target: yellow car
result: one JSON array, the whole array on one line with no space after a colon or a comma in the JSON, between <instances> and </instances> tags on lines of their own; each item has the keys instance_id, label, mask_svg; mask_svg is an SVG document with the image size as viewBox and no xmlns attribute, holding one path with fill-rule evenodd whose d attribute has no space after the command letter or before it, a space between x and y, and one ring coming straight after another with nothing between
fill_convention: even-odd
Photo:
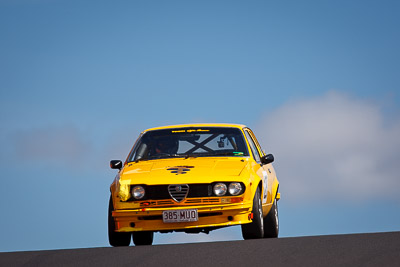
<instances>
[{"instance_id":1,"label":"yellow car","mask_svg":"<svg viewBox=\"0 0 400 267\"><path fill-rule=\"evenodd\" d=\"M264 153L252 131L244 125L232 124L187 124L152 128L142 132L130 152L125 162L113 159L110 163L111 168L120 170L110 187L111 194L109 204L108 227L109 244L113 246L128 246L132 238L135 245L152 245L154 232L166 233L176 231L182 231L188 233L207 233L212 230L228 226L241 225L243 239L251 239L278 236L279 228L277 202L280 198L278 181L272 163L274 159L273 155Z\"/></svg>"}]
</instances>

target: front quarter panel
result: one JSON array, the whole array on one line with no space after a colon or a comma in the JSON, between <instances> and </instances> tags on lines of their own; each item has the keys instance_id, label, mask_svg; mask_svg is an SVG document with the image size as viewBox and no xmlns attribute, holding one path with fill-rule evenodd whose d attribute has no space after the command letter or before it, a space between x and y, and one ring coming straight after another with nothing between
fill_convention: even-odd
<instances>
[{"instance_id":1,"label":"front quarter panel","mask_svg":"<svg viewBox=\"0 0 400 267\"><path fill-rule=\"evenodd\" d=\"M121 171L119 171L110 187L110 191L112 195L114 203L114 208L117 203L115 203L117 199L120 200L125 201L129 199L130 197L130 185L126 183L121 183L120 176L121 176L123 172L123 168Z\"/></svg>"}]
</instances>

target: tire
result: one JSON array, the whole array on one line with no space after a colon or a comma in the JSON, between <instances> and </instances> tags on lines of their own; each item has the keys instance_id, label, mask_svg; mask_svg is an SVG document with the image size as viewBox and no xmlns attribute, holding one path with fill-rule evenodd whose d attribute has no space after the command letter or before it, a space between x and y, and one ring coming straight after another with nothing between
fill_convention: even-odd
<instances>
[{"instance_id":1,"label":"tire","mask_svg":"<svg viewBox=\"0 0 400 267\"><path fill-rule=\"evenodd\" d=\"M108 213L108 232L109 244L114 247L126 246L130 246L131 234L130 232L115 232L115 221L113 217L112 216L112 211L114 210L113 206L112 197L110 196L109 206Z\"/></svg>"},{"instance_id":2,"label":"tire","mask_svg":"<svg viewBox=\"0 0 400 267\"><path fill-rule=\"evenodd\" d=\"M277 200L275 199L270 211L266 217L264 219L264 228L265 226L264 233L264 237L267 238L277 238L279 233L279 224L278 211Z\"/></svg>"},{"instance_id":3,"label":"tire","mask_svg":"<svg viewBox=\"0 0 400 267\"><path fill-rule=\"evenodd\" d=\"M142 232L133 232L132 235L133 243L136 245L134 246L148 245L152 245L153 242L154 232L148 231L144 231Z\"/></svg>"},{"instance_id":4,"label":"tire","mask_svg":"<svg viewBox=\"0 0 400 267\"><path fill-rule=\"evenodd\" d=\"M242 235L245 240L250 239L255 239L262 238L264 235L264 223L262 210L262 206L260 194L260 190L261 189L257 188L253 201L253 207L252 211L253 215L253 221L250 223L241 225L242 231Z\"/></svg>"}]
</instances>

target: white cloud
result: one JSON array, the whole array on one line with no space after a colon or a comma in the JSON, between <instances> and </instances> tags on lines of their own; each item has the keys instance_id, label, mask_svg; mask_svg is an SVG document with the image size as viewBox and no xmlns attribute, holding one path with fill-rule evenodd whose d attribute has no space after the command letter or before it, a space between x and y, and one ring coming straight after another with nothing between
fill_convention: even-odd
<instances>
[{"instance_id":1,"label":"white cloud","mask_svg":"<svg viewBox=\"0 0 400 267\"><path fill-rule=\"evenodd\" d=\"M92 148L88 141L84 139L82 134L75 127L67 126L62 127L48 127L32 129L22 130L15 132L12 139L14 150L18 159L24 161L39 162L64 163L76 165L83 165L92 151Z\"/></svg>"},{"instance_id":2,"label":"white cloud","mask_svg":"<svg viewBox=\"0 0 400 267\"><path fill-rule=\"evenodd\" d=\"M115 129L111 132L106 128L102 133L100 128L100 130L89 129L83 130L73 125L63 125L59 126L50 125L31 128L12 130L7 133L0 136L0 141L3 145L3 150L0 151L0 158L4 158L7 161L19 162L19 164L26 164L33 163L41 166L50 164L59 167L65 167L70 170L81 171L85 170L96 171L113 171L108 167L110 159L116 159L125 160L134 142L140 133L136 130L128 127Z\"/></svg>"},{"instance_id":3,"label":"white cloud","mask_svg":"<svg viewBox=\"0 0 400 267\"><path fill-rule=\"evenodd\" d=\"M266 115L255 129L257 135L266 150L274 154L276 159L275 166L281 186L282 197L292 201L299 201L321 199L340 199L356 201L386 197L399 197L398 190L400 186L400 165L397 161L400 157L400 120L398 116L387 121L379 105L368 101L354 99L342 93L330 92L323 96L307 100L300 100L286 104Z\"/></svg>"}]
</instances>

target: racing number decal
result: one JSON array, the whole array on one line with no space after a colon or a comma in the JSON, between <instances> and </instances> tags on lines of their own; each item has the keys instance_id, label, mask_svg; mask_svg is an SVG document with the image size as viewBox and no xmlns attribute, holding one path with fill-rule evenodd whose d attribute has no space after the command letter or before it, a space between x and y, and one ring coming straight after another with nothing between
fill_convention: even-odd
<instances>
[{"instance_id":1,"label":"racing number decal","mask_svg":"<svg viewBox=\"0 0 400 267\"><path fill-rule=\"evenodd\" d=\"M268 179L268 175L266 171L262 171L264 181L263 186L264 184L264 191L263 189L264 193L263 196L262 203L266 203L267 201L267 193L268 185L267 187Z\"/></svg>"}]
</instances>

